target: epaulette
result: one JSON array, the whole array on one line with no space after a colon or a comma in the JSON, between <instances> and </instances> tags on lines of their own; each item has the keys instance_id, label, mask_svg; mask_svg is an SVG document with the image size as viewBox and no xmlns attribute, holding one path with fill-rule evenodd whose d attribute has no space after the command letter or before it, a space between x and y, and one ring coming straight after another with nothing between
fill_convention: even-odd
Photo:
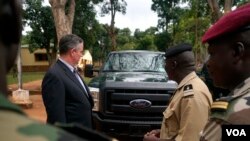
<instances>
[{"instance_id":1,"label":"epaulette","mask_svg":"<svg viewBox=\"0 0 250 141\"><path fill-rule=\"evenodd\" d=\"M184 98L185 97L192 96L194 95L193 86L191 84L187 84L189 85L184 86L183 93Z\"/></svg>"},{"instance_id":2,"label":"epaulette","mask_svg":"<svg viewBox=\"0 0 250 141\"><path fill-rule=\"evenodd\" d=\"M211 107L211 110L214 111L226 111L228 107L229 103L228 101L222 99L220 100L214 101Z\"/></svg>"},{"instance_id":3,"label":"epaulette","mask_svg":"<svg viewBox=\"0 0 250 141\"><path fill-rule=\"evenodd\" d=\"M213 103L211 107L211 110L214 111L226 111L230 102L233 100L234 100L248 93L249 93L249 91L250 89L246 89L246 90L237 95L234 95L230 93L228 96L224 97L222 97L218 99L214 102Z\"/></svg>"}]
</instances>

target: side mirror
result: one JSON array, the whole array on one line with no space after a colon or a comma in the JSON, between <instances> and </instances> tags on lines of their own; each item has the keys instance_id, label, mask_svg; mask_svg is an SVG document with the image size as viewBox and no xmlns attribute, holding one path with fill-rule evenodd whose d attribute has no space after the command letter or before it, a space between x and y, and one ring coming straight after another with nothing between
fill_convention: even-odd
<instances>
[{"instance_id":1,"label":"side mirror","mask_svg":"<svg viewBox=\"0 0 250 141\"><path fill-rule=\"evenodd\" d=\"M87 77L93 77L93 65L91 64L86 64L84 71L84 76Z\"/></svg>"}]
</instances>

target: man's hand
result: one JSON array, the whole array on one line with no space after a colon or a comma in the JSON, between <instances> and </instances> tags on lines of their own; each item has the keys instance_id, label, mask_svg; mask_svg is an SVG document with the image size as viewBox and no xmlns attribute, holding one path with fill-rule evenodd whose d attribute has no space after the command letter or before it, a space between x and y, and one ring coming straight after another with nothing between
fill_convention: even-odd
<instances>
[{"instance_id":1,"label":"man's hand","mask_svg":"<svg viewBox=\"0 0 250 141\"><path fill-rule=\"evenodd\" d=\"M160 139L160 129L155 129L157 130L153 130L149 132L147 132L144 136L143 141L159 141Z\"/></svg>"}]
</instances>

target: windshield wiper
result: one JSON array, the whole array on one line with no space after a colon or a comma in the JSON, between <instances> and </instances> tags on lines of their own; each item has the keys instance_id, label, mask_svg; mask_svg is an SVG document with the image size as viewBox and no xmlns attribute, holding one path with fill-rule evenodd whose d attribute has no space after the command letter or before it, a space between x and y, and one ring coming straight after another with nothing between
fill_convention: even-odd
<instances>
[{"instance_id":1,"label":"windshield wiper","mask_svg":"<svg viewBox=\"0 0 250 141\"><path fill-rule=\"evenodd\" d=\"M103 70L103 72L125 72L127 71L121 70Z\"/></svg>"},{"instance_id":2,"label":"windshield wiper","mask_svg":"<svg viewBox=\"0 0 250 141\"><path fill-rule=\"evenodd\" d=\"M160 71L152 70L133 70L133 72L158 72Z\"/></svg>"}]
</instances>

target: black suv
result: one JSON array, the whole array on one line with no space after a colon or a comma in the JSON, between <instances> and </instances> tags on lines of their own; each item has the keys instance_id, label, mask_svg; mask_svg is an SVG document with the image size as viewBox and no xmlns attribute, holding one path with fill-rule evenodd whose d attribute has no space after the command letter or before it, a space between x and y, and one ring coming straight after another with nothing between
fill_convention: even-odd
<instances>
[{"instance_id":1,"label":"black suv","mask_svg":"<svg viewBox=\"0 0 250 141\"><path fill-rule=\"evenodd\" d=\"M96 129L112 136L118 135L120 138L122 135L129 136L133 136L142 137L144 134L152 129L160 128L163 115L162 113L166 108L173 93L177 86L176 82L169 80L164 68L165 57L164 56L164 52L142 51L119 51L111 52L100 71L98 76L92 79L89 85L90 90L93 96L95 104L93 111L94 122Z\"/></svg>"}]
</instances>

